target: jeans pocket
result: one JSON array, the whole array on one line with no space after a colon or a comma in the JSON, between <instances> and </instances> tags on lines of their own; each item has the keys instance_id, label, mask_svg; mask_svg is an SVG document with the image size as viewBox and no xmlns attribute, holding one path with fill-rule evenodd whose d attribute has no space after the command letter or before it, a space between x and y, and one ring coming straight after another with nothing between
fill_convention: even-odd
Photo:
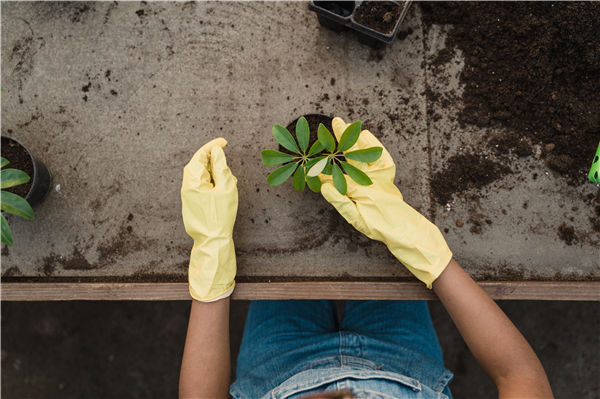
<instances>
[{"instance_id":1,"label":"jeans pocket","mask_svg":"<svg viewBox=\"0 0 600 399\"><path fill-rule=\"evenodd\" d=\"M393 383L400 386L408 392L416 393L422 391L422 386L419 381L409 377L395 373L369 370L343 369L330 369L310 370L300 373L289 379L274 389L271 393L271 398L276 399L283 399L296 398L320 390L327 389L332 386L341 385L336 383L343 381L350 381L346 384L342 383L340 388L350 388L361 385L367 386L376 385L375 381L385 381Z\"/></svg>"}]
</instances>

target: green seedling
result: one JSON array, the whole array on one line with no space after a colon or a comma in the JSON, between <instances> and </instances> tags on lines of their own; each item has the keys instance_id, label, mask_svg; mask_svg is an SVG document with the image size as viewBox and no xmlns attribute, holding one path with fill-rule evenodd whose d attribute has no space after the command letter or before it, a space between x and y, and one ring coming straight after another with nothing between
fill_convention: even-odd
<instances>
[{"instance_id":1,"label":"green seedling","mask_svg":"<svg viewBox=\"0 0 600 399\"><path fill-rule=\"evenodd\" d=\"M341 194L346 195L347 187L345 174L357 183L363 185L369 185L373 182L363 171L347 162L347 160L362 162L373 162L380 158L382 151L382 147L373 147L347 152L358 140L361 132L362 122L358 121L351 124L346 128L337 144L335 138L327 128L321 123L318 128L318 140L308 149L310 134L308 123L304 117L299 117L296 126L296 140L286 128L280 125L273 125L273 134L278 143L294 155L273 150L262 150L262 159L264 164L270 166L283 165L271 173L267 178L267 182L273 186L280 185L293 175L292 182L295 189L302 192L307 184L313 192L320 192L322 182L317 175L322 174L331 175L335 187Z\"/></svg>"},{"instance_id":2,"label":"green seedling","mask_svg":"<svg viewBox=\"0 0 600 399\"><path fill-rule=\"evenodd\" d=\"M599 144L593 161L588 176L589 180L594 183L599 184L600 184L600 142Z\"/></svg>"},{"instance_id":3,"label":"green seedling","mask_svg":"<svg viewBox=\"0 0 600 399\"><path fill-rule=\"evenodd\" d=\"M30 176L21 170L8 168L0 170L0 200L2 212L5 212L31 220L34 218L33 210L28 202L18 195L4 190L4 189L17 186L26 183L30 180ZM9 246L13 246L13 240L10 228L4 214L1 215L1 242ZM1 156L0 161L0 168L4 168L10 162Z\"/></svg>"}]
</instances>

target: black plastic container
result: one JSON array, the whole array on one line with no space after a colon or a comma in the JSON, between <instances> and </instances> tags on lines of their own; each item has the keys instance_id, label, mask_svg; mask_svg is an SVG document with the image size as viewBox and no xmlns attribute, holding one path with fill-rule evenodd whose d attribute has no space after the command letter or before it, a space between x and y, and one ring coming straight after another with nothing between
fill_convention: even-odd
<instances>
[{"instance_id":1,"label":"black plastic container","mask_svg":"<svg viewBox=\"0 0 600 399\"><path fill-rule=\"evenodd\" d=\"M402 9L397 17L392 30L388 32L381 32L360 22L356 21L355 16L364 1L321 1L311 0L309 4L309 9L315 12L321 25L336 31L342 31L348 28L352 29L358 32L358 36L360 41L373 46L381 45L381 43L391 43L394 39L398 31L399 27L405 18L412 1L406 1L402 2L394 1L389 2L397 5Z\"/></svg>"},{"instance_id":2,"label":"black plastic container","mask_svg":"<svg viewBox=\"0 0 600 399\"><path fill-rule=\"evenodd\" d=\"M25 198L29 203L32 206L41 202L49 191L52 179L48 170L44 164L33 156L27 147L17 140L11 137L6 136L2 136L2 139L11 141L23 148L28 155L33 167L33 176L31 176L31 186Z\"/></svg>"}]
</instances>

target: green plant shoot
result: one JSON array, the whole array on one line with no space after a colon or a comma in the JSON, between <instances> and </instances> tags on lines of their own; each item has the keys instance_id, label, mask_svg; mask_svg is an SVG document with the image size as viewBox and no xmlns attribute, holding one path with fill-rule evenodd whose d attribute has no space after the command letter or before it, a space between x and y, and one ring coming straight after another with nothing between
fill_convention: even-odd
<instances>
[{"instance_id":1,"label":"green plant shoot","mask_svg":"<svg viewBox=\"0 0 600 399\"><path fill-rule=\"evenodd\" d=\"M8 168L0 170L0 200L2 212L5 212L31 220L34 218L33 210L28 202L20 196L4 190L7 188L14 187L28 182L30 178L26 173L20 170ZM13 246L13 240L10 228L3 213L0 218L1 230L1 242L9 246ZM9 164L8 160L2 157L1 159L0 166L2 168Z\"/></svg>"},{"instance_id":2,"label":"green plant shoot","mask_svg":"<svg viewBox=\"0 0 600 399\"><path fill-rule=\"evenodd\" d=\"M345 196L347 189L346 175L360 185L369 185L373 182L362 170L350 164L347 160L362 162L373 162L380 158L382 153L382 147L373 147L347 152L359 139L363 121L358 121L351 124L346 128L336 145L336 140L329 130L323 124L319 125L317 132L318 140L309 148L310 133L308 123L304 117L300 117L296 124L296 138L284 127L280 125L274 125L272 131L274 137L279 144L294 155L274 150L262 150L262 160L265 165L270 166L282 165L266 177L270 185L276 186L281 184L291 177L294 188L299 191L303 191L306 185L314 192L320 192L321 182L318 176L322 173L332 176L334 187Z\"/></svg>"}]
</instances>

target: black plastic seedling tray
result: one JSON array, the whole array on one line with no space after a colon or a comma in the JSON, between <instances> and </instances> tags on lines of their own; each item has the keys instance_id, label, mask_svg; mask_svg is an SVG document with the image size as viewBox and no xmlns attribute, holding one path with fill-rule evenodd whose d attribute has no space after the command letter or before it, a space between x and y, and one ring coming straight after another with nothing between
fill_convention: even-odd
<instances>
[{"instance_id":1,"label":"black plastic seedling tray","mask_svg":"<svg viewBox=\"0 0 600 399\"><path fill-rule=\"evenodd\" d=\"M373 39L385 43L391 43L394 39L400 26L404 19L412 2L408 1L401 2L397 1L390 1L386 3L392 3L397 5L401 11L397 16L392 29L386 32L382 32L357 21L356 17L360 12L360 7L366 1L321 1L311 0L309 4L309 9L316 12L320 24L330 29L337 31L341 31L349 28L357 31L367 43L373 44ZM376 3L372 0L371 3Z\"/></svg>"}]
</instances>

